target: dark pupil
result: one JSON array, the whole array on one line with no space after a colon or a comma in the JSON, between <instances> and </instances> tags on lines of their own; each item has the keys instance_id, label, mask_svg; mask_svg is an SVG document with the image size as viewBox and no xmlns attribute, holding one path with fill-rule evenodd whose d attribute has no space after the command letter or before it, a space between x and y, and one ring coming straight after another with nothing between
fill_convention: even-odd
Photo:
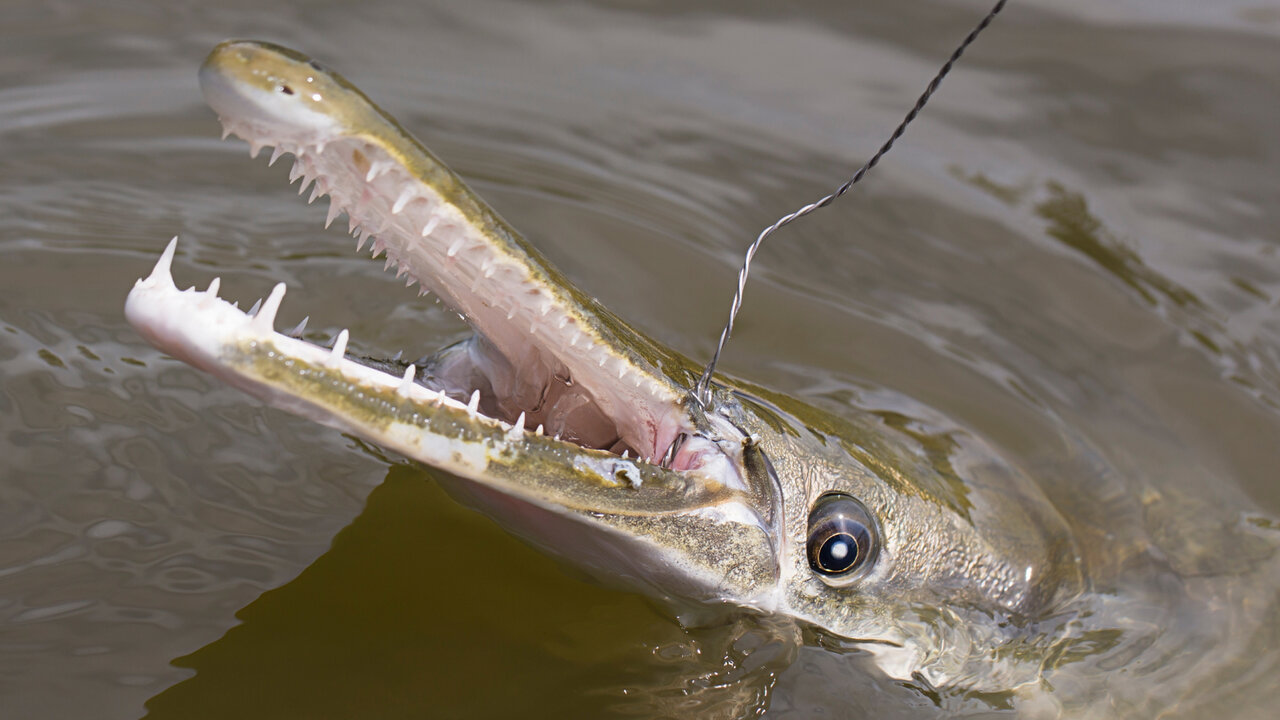
<instances>
[{"instance_id":1,"label":"dark pupil","mask_svg":"<svg viewBox=\"0 0 1280 720\"><path fill-rule=\"evenodd\" d=\"M856 539L848 533L839 533L831 536L824 542L819 551L819 563L823 570L834 573L842 572L849 569L857 562L859 551Z\"/></svg>"}]
</instances>

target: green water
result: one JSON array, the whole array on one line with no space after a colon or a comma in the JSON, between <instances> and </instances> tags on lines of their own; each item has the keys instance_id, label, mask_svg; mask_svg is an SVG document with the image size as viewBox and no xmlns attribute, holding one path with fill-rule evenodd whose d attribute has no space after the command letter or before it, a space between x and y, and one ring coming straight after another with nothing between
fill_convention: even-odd
<instances>
[{"instance_id":1,"label":"green water","mask_svg":"<svg viewBox=\"0 0 1280 720\"><path fill-rule=\"evenodd\" d=\"M419 135L586 290L637 326L697 359L711 354L743 248L766 223L830 190L881 143L942 60L986 8L983 3L419 3L391 0L361 3L15 2L4 10L0 54L0 716L20 718L711 716L744 694L771 717L916 717L957 712L1012 714L998 699L952 695L887 679L864 656L813 636L791 657L751 623L684 627L645 599L591 583L448 498L437 480L341 435L260 406L145 345L123 322L123 296L174 233L184 238L174 271L182 285L223 277L223 295L252 302L280 279L290 284L280 326L310 315L309 338L321 342L346 326L359 352L426 352L467 335L456 315L405 290L288 188L286 168L248 160L243 144L221 142L194 75L207 50L226 37L261 37L301 49L340 70ZM901 415L936 433L979 437L1034 477L1065 513L1110 529L1083 536L1109 618L1093 627L1051 692L1074 716L1269 717L1276 701L1279 628L1274 550L1280 526L1280 213L1273 199L1280 138L1280 10L1255 2L1013 2L882 166L841 203L777 235L759 257L743 315L722 369L837 412L852 406Z\"/></svg>"}]
</instances>

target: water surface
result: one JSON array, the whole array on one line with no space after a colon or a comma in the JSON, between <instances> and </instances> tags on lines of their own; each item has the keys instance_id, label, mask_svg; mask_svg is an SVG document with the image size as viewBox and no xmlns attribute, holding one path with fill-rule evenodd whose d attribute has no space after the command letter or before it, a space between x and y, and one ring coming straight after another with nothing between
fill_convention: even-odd
<instances>
[{"instance_id":1,"label":"water surface","mask_svg":"<svg viewBox=\"0 0 1280 720\"><path fill-rule=\"evenodd\" d=\"M218 141L218 125L200 99L194 70L222 38L259 37L301 49L339 69L429 144L585 289L642 329L698 359L711 353L743 248L763 225L834 187L880 144L954 45L986 9L983 3L418 3L389 0L349 3L17 2L0 33L0 715L37 718L654 716L713 713L731 688L744 688L771 717L1008 713L998 701L886 680L859 654L814 637L792 657L751 623L685 628L645 599L590 583L450 499L432 476L327 429L267 409L145 345L123 322L123 295L174 233L184 238L175 268L180 284L223 278L224 295L252 302L280 279L291 286L280 325L311 315L308 337L319 342L348 327L356 350L426 352L468 334L456 315L401 288L287 187L287 169L249 161L243 144ZM980 438L1042 485L1067 514L1115 517L1113 535L1085 538L1097 554L1101 597L1131 601L1100 627L1111 634L1059 676L1053 695L1072 711L1106 715L1267 718L1277 699L1278 612L1274 555L1280 510L1280 213L1275 202L1280 113L1280 11L1261 2L1015 2L971 51L897 150L842 203L780 233L762 253L724 370L836 412L854 407L901 415L929 433Z\"/></svg>"}]
</instances>

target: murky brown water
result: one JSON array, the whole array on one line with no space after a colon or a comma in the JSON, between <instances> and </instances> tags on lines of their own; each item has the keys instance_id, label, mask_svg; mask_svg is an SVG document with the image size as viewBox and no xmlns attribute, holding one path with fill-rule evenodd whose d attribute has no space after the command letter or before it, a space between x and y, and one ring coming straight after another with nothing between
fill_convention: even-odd
<instances>
[{"instance_id":1,"label":"murky brown water","mask_svg":"<svg viewBox=\"0 0 1280 720\"><path fill-rule=\"evenodd\" d=\"M341 70L423 138L584 287L641 328L700 359L711 352L742 248L765 223L830 189L876 148L986 3L468 3L439 7L394 0L281 7L267 3L20 2L5 7L0 37L0 710L2 718L582 717L698 714L679 703L688 688L745 682L780 717L917 717L931 709L1004 712L993 699L953 697L883 679L860 656L810 645L770 684L771 652L749 627L683 628L643 599L588 583L447 498L432 478L330 431L264 408L144 345L122 320L123 295L173 233L184 236L179 281L223 276L224 295L257 298L278 278L291 285L281 325L309 312L316 339L350 326L356 349L427 351L467 333L456 317L402 289L287 188L286 169L248 161L242 144L224 143L196 88L195 68L222 38L259 37L302 49ZM1112 535L1087 538L1101 560L1100 598L1117 600L1093 651L1055 679L1059 700L1101 715L1269 718L1276 702L1280 631L1274 551L1280 526L1280 211L1275 201L1280 131L1280 7L1263 2L1013 2L882 167L842 203L776 236L762 254L725 370L825 406L894 410L942 429L983 437L1037 477L1069 515L1116 518ZM1133 566L1138 547L1165 559Z\"/></svg>"}]
</instances>

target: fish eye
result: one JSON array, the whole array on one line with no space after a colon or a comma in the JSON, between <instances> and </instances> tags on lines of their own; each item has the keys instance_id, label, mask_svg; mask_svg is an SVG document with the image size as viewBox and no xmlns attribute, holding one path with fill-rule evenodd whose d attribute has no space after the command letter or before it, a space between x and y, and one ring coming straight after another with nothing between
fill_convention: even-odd
<instances>
[{"instance_id":1,"label":"fish eye","mask_svg":"<svg viewBox=\"0 0 1280 720\"><path fill-rule=\"evenodd\" d=\"M875 523L865 505L846 493L833 492L822 495L814 504L809 515L808 526L807 553L810 566L823 581L832 586L847 585L859 578L873 565L878 553L879 539Z\"/></svg>"}]
</instances>

